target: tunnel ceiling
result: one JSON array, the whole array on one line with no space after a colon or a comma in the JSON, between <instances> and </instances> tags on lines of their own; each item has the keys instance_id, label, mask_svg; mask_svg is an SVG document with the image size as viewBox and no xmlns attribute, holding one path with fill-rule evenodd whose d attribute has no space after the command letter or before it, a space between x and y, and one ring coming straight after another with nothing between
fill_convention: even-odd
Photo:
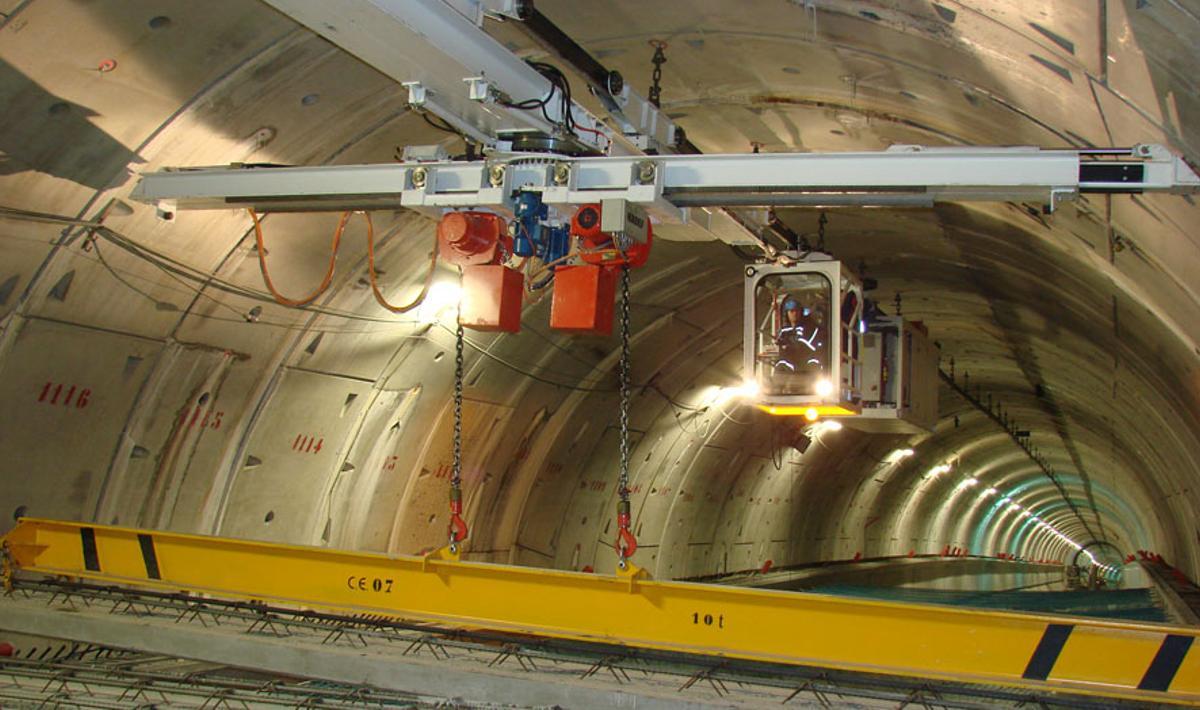
<instances>
[{"instance_id":1,"label":"tunnel ceiling","mask_svg":"<svg viewBox=\"0 0 1200 710\"><path fill-rule=\"evenodd\" d=\"M454 337L442 321L388 314L371 298L362 223L351 222L329 294L308 310L281 307L265 294L248 217L240 211L185 212L168 221L127 197L139 173L165 167L259 163L307 165L389 162L403 145L441 142L456 154L463 144L412 115L397 84L256 0L0 0L0 318L0 511L410 554L444 542ZM1035 204L941 205L934 209L832 209L825 241L835 255L879 283L871 295L884 309L924 323L941 349L940 419L934 433L914 437L809 429L815 442L803 453L792 446L802 425L760 414L719 391L741 381L741 254L717 243L660 243L633 281L633 488L640 563L664 578L705 575L775 564L961 549L1056 560L1074 552L1033 527L1003 496L1082 543L1101 539L1121 551L1156 550L1194 574L1200 569L1200 530L1195 525L1200 471L1200 239L1193 197L1088 195L1047 215ZM643 93L650 83L651 40L667 41L662 106L704 152L875 151L893 144L1076 147L1160 143L1199 163L1200 3L1181 0L1059 2L599 1L539 0L536 7ZM610 571L616 479L616 338L571 338L547 329L548 299L527 304L521 335L467 334L464 479L475 559ZM337 215L273 215L264 220L268 262L280 290L299 295L321 280ZM375 212L382 289L397 303L414 297L425 274L434 225L413 213ZM545 56L517 27L489 20L486 29L523 57ZM1031 458L973 401L1030 433ZM815 242L818 213L796 208L780 215Z\"/></svg>"}]
</instances>

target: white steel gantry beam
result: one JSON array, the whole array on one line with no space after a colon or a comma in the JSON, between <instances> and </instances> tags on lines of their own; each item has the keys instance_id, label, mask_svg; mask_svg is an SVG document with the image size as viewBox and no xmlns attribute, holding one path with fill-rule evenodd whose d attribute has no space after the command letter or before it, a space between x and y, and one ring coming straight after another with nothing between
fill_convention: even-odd
<instances>
[{"instance_id":1,"label":"white steel gantry beam","mask_svg":"<svg viewBox=\"0 0 1200 710\"><path fill-rule=\"evenodd\" d=\"M478 26L485 16L502 16L505 3L433 0L265 0L268 4L408 88L411 105L436 114L480 144L503 148L511 134L534 131L551 136L562 133L555 124L562 124L564 118L557 93L543 108L519 109L502 105L549 98L553 90L551 82ZM642 142L651 147L671 146L675 138L675 125L654 106L648 110L626 92L613 98L628 110L640 108L636 125L623 116L617 117L624 130L644 133ZM590 129L570 138L599 152L612 142L614 154L638 153L633 143L627 143L574 100L569 109L576 123Z\"/></svg>"},{"instance_id":2,"label":"white steel gantry beam","mask_svg":"<svg viewBox=\"0 0 1200 710\"><path fill-rule=\"evenodd\" d=\"M544 203L564 209L615 197L643 205L664 229L664 238L721 240L747 244L745 231L722 223L733 219L708 207L735 205L767 207L796 205L925 206L944 201L1039 201L1050 207L1085 192L1139 193L1157 191L1183 193L1200 191L1200 177L1182 160L1160 146L1144 145L1128 149L1078 151L988 147L930 148L903 145L882 152L685 155L585 158L544 155L510 154L473 162L439 162L315 167L203 169L171 170L144 175L131 197L168 210L243 207L274 211L323 211L406 207L436 215L446 208L480 207L511 213L516 192L538 190ZM689 226L672 234L671 226Z\"/></svg>"}]
</instances>

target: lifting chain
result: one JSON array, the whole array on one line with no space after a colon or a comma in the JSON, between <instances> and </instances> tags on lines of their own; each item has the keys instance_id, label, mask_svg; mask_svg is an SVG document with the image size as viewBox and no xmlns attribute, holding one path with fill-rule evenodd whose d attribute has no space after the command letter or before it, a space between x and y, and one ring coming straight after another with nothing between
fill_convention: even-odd
<instances>
[{"instance_id":1,"label":"lifting chain","mask_svg":"<svg viewBox=\"0 0 1200 710\"><path fill-rule=\"evenodd\" d=\"M821 252L826 252L825 229L828 220L827 215L823 210L820 214L818 222L818 239L817 250Z\"/></svg>"},{"instance_id":2,"label":"lifting chain","mask_svg":"<svg viewBox=\"0 0 1200 710\"><path fill-rule=\"evenodd\" d=\"M620 322L621 350L618 373L620 398L619 411L619 450L620 454L618 491L619 497L617 516L618 528L615 546L618 556L618 565L621 570L626 569L628 560L635 552L637 548L636 538L630 530L631 520L631 507L629 497L629 428L628 424L630 395L630 333L629 310L629 264L623 264L621 274L621 299Z\"/></svg>"},{"instance_id":3,"label":"lifting chain","mask_svg":"<svg viewBox=\"0 0 1200 710\"><path fill-rule=\"evenodd\" d=\"M449 496L450 508L449 539L449 548L452 553L458 553L460 543L468 537L468 527L462 517L462 494L461 483L462 461L462 423L464 330L461 321L457 323L455 334L456 340L454 395L453 457Z\"/></svg>"},{"instance_id":4,"label":"lifting chain","mask_svg":"<svg viewBox=\"0 0 1200 710\"><path fill-rule=\"evenodd\" d=\"M664 51L667 46L666 42L659 40L651 40L649 44L655 48L655 52L652 59L654 67L652 74L652 84L649 89L648 96L648 101L656 107L660 108L662 65L667 61Z\"/></svg>"}]
</instances>

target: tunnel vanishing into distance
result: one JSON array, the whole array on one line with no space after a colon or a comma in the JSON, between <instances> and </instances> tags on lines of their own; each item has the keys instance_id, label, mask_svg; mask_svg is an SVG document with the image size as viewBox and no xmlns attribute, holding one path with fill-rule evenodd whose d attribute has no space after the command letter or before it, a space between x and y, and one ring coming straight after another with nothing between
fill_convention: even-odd
<instances>
[{"instance_id":1,"label":"tunnel vanishing into distance","mask_svg":"<svg viewBox=\"0 0 1200 710\"><path fill-rule=\"evenodd\" d=\"M378 307L367 281L364 222L349 222L329 294L303 310L277 305L264 288L250 219L242 209L160 214L128 198L139 173L171 167L250 163L326 165L392 161L406 145L440 143L458 155L462 141L423 122L394 82L268 6L253 0L10 0L0 3L0 457L2 514L55 518L409 555L445 544L454 360L453 306L435 297L457 274L439 266L426 304L402 317ZM920 209L831 209L824 239L830 252L879 285L868 295L890 312L923 322L941 349L939 419L934 432L918 436L868 434L764 414L729 393L742 380L742 266L749 255L719 243L659 241L633 280L632 500L640 563L659 579L710 576L757 568L965 549L969 554L1070 562L1076 550L1028 520L1036 515L1110 564L1139 549L1157 552L1195 579L1200 569L1200 213L1191 196L1084 196L1046 215L1035 203L980 203ZM540 2L538 8L640 90L651 83L650 39L667 40L662 106L707 153L881 150L892 144L1077 147L1159 143L1198 164L1200 5L1194 2L814 2ZM611 573L617 467L617 339L566 336L548 329L549 299L526 304L520 335L467 332L463 451L469 559ZM270 273L281 292L297 296L314 288L326 269L337 214L271 214L263 222ZM374 212L381 288L393 303L411 300L425 279L435 224L399 209ZM484 27L522 56L541 51L512 27L490 22ZM789 208L781 219L815 243L818 212ZM1033 457L997 421L1013 423ZM805 451L793 446L802 431L813 439Z\"/></svg>"}]
</instances>

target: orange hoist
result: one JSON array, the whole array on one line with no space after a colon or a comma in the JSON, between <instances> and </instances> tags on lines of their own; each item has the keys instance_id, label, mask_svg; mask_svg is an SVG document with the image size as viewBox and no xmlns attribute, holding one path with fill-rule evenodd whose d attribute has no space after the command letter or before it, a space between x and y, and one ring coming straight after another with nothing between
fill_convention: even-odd
<instances>
[{"instance_id":1,"label":"orange hoist","mask_svg":"<svg viewBox=\"0 0 1200 710\"><path fill-rule=\"evenodd\" d=\"M625 570L638 545L631 528L628 427L630 390L629 270L647 262L653 238L649 218L641 207L620 198L581 206L567 225L553 223L537 191L519 192L512 222L495 213L480 211L456 211L445 213L438 226L438 254L444 262L460 267L462 295L456 327L453 465L450 481L449 552L456 556L470 531L462 515L461 464L464 328L490 332L518 332L525 295L554 285L549 326L568 333L606 336L612 333L615 293L620 282L620 317L619 404L620 458L616 539L614 545L620 570ZM519 266L510 264L520 257Z\"/></svg>"}]
</instances>

